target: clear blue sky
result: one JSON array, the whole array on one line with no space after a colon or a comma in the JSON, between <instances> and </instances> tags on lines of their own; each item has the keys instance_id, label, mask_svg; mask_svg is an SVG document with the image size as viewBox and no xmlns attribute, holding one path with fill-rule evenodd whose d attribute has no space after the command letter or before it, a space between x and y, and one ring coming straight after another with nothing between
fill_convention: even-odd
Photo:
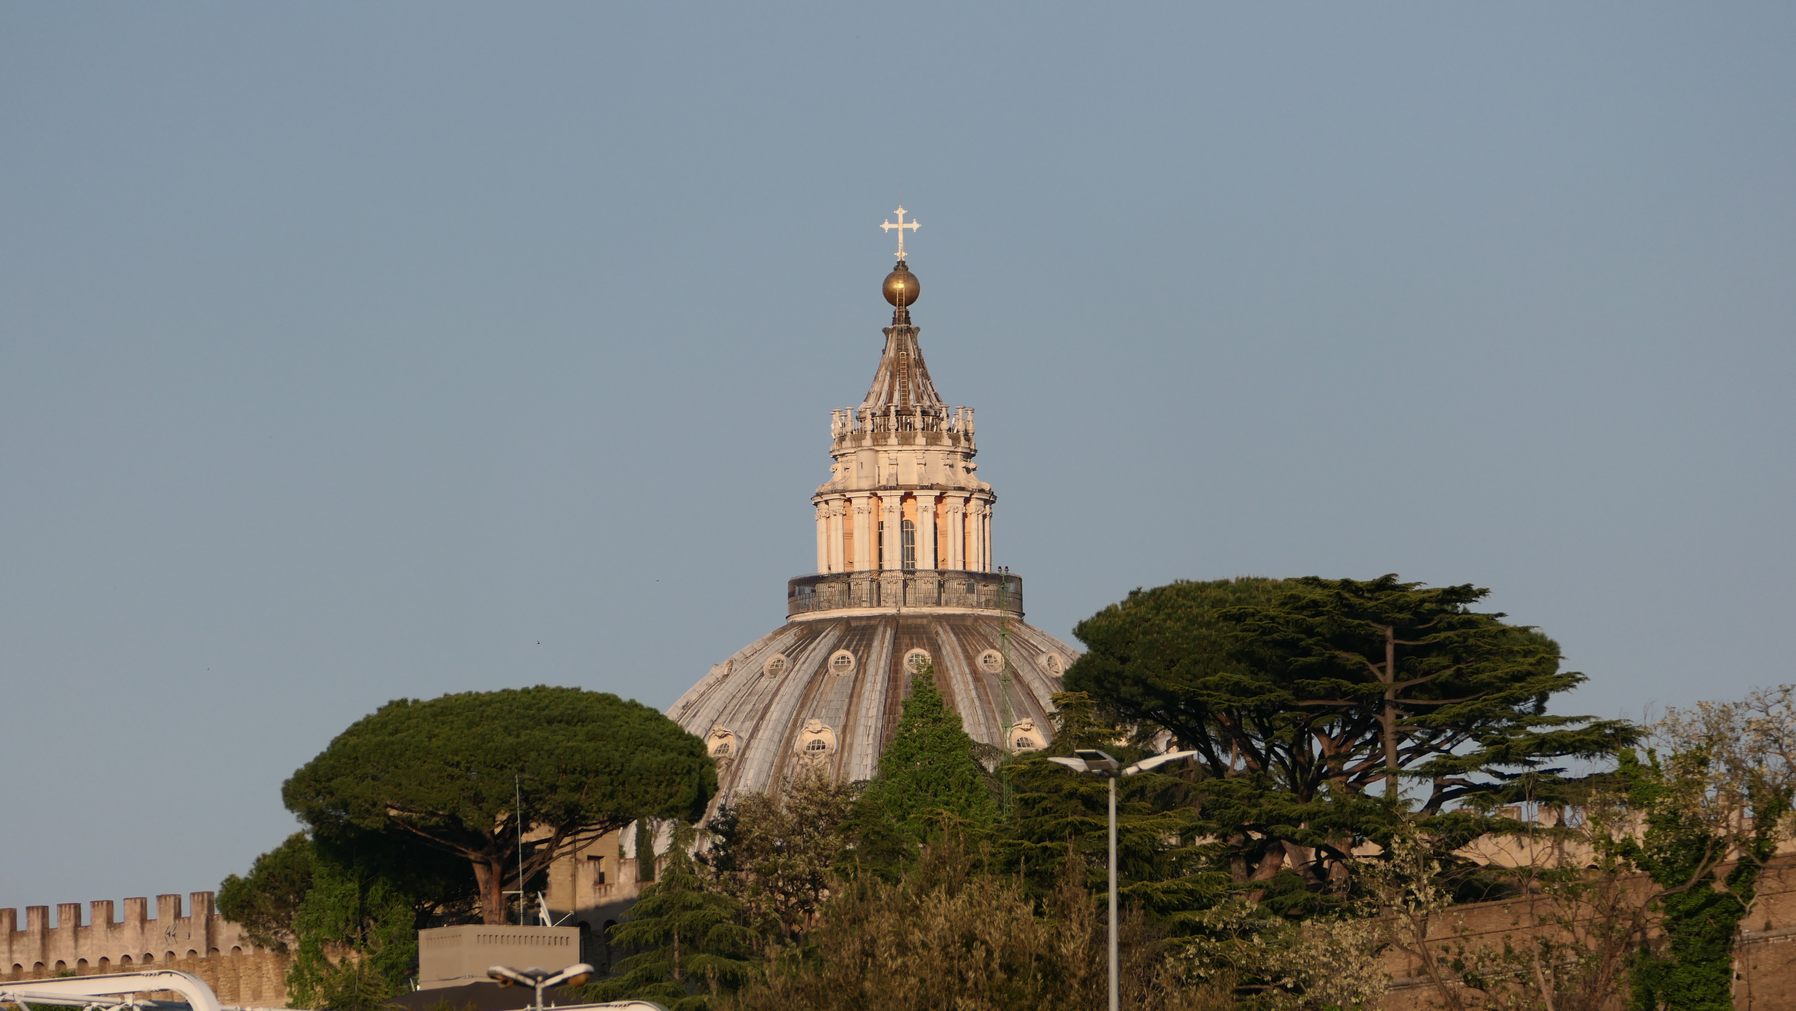
<instances>
[{"instance_id":1,"label":"clear blue sky","mask_svg":"<svg viewBox=\"0 0 1796 1011\"><path fill-rule=\"evenodd\" d=\"M1591 684L1559 708L1622 716L1793 680L1787 630L1795 610L1796 8L1789 4L819 4L5 4L0 10L0 724L5 730L0 906L211 888L291 831L279 784L346 725L390 698L546 682L585 685L665 706L710 666L782 621L783 581L814 566L809 494L827 475L828 411L860 400L878 355L892 242L876 227L901 200L924 225L910 243L923 345L943 396L979 410L982 474L997 487L996 560L1024 575L1031 621L1058 634L1133 587L1242 574L1402 576L1493 587L1493 605L1554 635Z\"/></svg>"}]
</instances>

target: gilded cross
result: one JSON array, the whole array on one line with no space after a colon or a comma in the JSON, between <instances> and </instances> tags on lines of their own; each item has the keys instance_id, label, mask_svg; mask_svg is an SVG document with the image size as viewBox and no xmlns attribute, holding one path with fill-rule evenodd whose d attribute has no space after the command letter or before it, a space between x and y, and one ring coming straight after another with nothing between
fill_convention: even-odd
<instances>
[{"instance_id":1,"label":"gilded cross","mask_svg":"<svg viewBox=\"0 0 1796 1011\"><path fill-rule=\"evenodd\" d=\"M897 229L898 233L897 259L901 261L906 257L904 245L904 233L906 229L914 231L920 227L919 223L914 219L908 222L903 219L907 211L900 205L896 210L897 224L889 221L882 222L882 230L889 231Z\"/></svg>"}]
</instances>

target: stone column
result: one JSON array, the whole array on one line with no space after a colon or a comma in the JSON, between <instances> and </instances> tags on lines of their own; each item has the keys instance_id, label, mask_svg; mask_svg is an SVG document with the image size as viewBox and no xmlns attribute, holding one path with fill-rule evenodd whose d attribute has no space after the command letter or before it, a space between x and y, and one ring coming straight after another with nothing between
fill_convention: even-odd
<instances>
[{"instance_id":1,"label":"stone column","mask_svg":"<svg viewBox=\"0 0 1796 1011\"><path fill-rule=\"evenodd\" d=\"M869 496L861 495L850 499L853 511L854 551L852 571L862 571L876 567L872 561L873 544L873 525L870 519L871 505Z\"/></svg>"},{"instance_id":2,"label":"stone column","mask_svg":"<svg viewBox=\"0 0 1796 1011\"><path fill-rule=\"evenodd\" d=\"M968 549L973 557L970 567L978 571L989 571L990 563L988 552L987 532L988 506L982 501L976 500L970 503L970 514L972 518L969 536L972 542Z\"/></svg>"},{"instance_id":3,"label":"stone column","mask_svg":"<svg viewBox=\"0 0 1796 1011\"><path fill-rule=\"evenodd\" d=\"M965 549L967 560L967 568L976 571L982 571L986 568L981 552L980 523L979 519L980 501L975 497L969 496L966 508L967 521L966 526L967 545Z\"/></svg>"},{"instance_id":4,"label":"stone column","mask_svg":"<svg viewBox=\"0 0 1796 1011\"><path fill-rule=\"evenodd\" d=\"M935 506L935 496L918 496L918 505L917 568L922 569L936 569Z\"/></svg>"},{"instance_id":5,"label":"stone column","mask_svg":"<svg viewBox=\"0 0 1796 1011\"><path fill-rule=\"evenodd\" d=\"M991 528L992 512L991 502L982 503L980 511L981 527L981 557L984 568L989 571L993 569L992 558Z\"/></svg>"},{"instance_id":6,"label":"stone column","mask_svg":"<svg viewBox=\"0 0 1796 1011\"><path fill-rule=\"evenodd\" d=\"M962 522L962 505L959 499L945 499L944 504L947 514L946 528L948 543L944 546L946 567L953 570L964 569L964 563L960 533Z\"/></svg>"},{"instance_id":7,"label":"stone column","mask_svg":"<svg viewBox=\"0 0 1796 1011\"><path fill-rule=\"evenodd\" d=\"M902 520L901 497L897 495L882 496L881 510L885 534L880 568L890 571L899 571L902 567Z\"/></svg>"},{"instance_id":8,"label":"stone column","mask_svg":"<svg viewBox=\"0 0 1796 1011\"><path fill-rule=\"evenodd\" d=\"M830 502L820 500L815 507L817 570L820 574L830 572L829 545L829 524Z\"/></svg>"},{"instance_id":9,"label":"stone column","mask_svg":"<svg viewBox=\"0 0 1796 1011\"><path fill-rule=\"evenodd\" d=\"M844 572L844 529L843 518L845 506L843 500L838 499L828 502L829 572Z\"/></svg>"}]
</instances>

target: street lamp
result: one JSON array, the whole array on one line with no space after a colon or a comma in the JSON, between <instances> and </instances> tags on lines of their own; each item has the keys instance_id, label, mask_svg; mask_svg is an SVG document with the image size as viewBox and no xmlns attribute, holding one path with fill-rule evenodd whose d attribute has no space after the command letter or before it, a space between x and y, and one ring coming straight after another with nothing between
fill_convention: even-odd
<instances>
[{"instance_id":1,"label":"street lamp","mask_svg":"<svg viewBox=\"0 0 1796 1011\"><path fill-rule=\"evenodd\" d=\"M534 1011L543 1011L543 993L546 989L564 984L577 985L583 983L592 976L595 970L590 964L578 963L555 972L535 967L520 970L504 966L495 965L488 968L486 974L502 987L517 985L533 987L535 992Z\"/></svg>"},{"instance_id":2,"label":"street lamp","mask_svg":"<svg viewBox=\"0 0 1796 1011\"><path fill-rule=\"evenodd\" d=\"M1075 757L1049 756L1048 761L1070 768L1076 772L1100 776L1108 780L1108 957L1109 980L1108 1001L1109 1011L1119 1011L1118 928L1116 817L1117 780L1122 776L1130 776L1197 755L1197 751L1171 751L1122 767L1116 759L1104 751L1093 749L1075 750Z\"/></svg>"}]
</instances>

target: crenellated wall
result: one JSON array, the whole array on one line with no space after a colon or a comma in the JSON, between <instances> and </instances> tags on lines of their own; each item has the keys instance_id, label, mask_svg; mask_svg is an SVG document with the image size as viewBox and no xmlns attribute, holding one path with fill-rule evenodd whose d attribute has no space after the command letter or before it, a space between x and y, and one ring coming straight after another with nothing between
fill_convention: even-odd
<instances>
[{"instance_id":1,"label":"crenellated wall","mask_svg":"<svg viewBox=\"0 0 1796 1011\"><path fill-rule=\"evenodd\" d=\"M212 891L191 892L184 905L181 894L162 894L155 897L154 916L145 897L124 898L122 918L113 899L89 902L91 913L84 923L82 902L57 904L54 924L48 906L26 906L23 925L15 908L0 908L0 979L11 980L132 971L147 967L188 971L207 981L226 1004L278 1005L285 1001L286 955L257 946L243 935L241 927L218 914Z\"/></svg>"}]
</instances>

